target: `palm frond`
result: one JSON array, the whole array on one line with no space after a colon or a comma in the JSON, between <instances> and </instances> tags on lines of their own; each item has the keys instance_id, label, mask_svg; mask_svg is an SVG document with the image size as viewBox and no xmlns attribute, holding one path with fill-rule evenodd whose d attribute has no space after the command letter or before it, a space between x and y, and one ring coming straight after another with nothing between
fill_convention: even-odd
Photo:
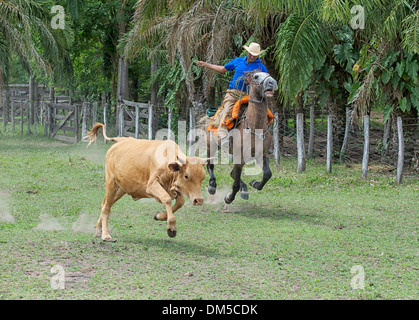
<instances>
[{"instance_id":1,"label":"palm frond","mask_svg":"<svg viewBox=\"0 0 419 320\"><path fill-rule=\"evenodd\" d=\"M414 13L409 15L403 20L402 45L407 52L419 54L419 9Z\"/></svg>"},{"instance_id":2,"label":"palm frond","mask_svg":"<svg viewBox=\"0 0 419 320\"><path fill-rule=\"evenodd\" d=\"M323 0L320 6L319 11L319 15L321 19L325 22L336 22L343 23L351 20L351 7L349 2L345 0Z\"/></svg>"},{"instance_id":3,"label":"palm frond","mask_svg":"<svg viewBox=\"0 0 419 320\"><path fill-rule=\"evenodd\" d=\"M279 71L279 93L286 103L295 101L295 97L300 90L306 88L310 81L312 76L312 72L322 64L331 47L329 38L331 39L330 32L327 27L317 20L314 12L306 16L301 16L297 14L291 14L288 18L281 26L277 34L275 48L275 52L276 66Z\"/></svg>"}]
</instances>

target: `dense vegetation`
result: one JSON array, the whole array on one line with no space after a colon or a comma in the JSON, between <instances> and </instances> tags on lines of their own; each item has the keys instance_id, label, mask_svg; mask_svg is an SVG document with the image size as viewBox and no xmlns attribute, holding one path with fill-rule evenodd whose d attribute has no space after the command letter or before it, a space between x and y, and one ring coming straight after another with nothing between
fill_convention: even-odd
<instances>
[{"instance_id":1,"label":"dense vegetation","mask_svg":"<svg viewBox=\"0 0 419 320\"><path fill-rule=\"evenodd\" d=\"M303 108L306 101L312 99L318 108L329 112L333 117L337 136L342 137L345 119L345 108L350 105L354 119L370 113L372 108L380 110L384 113L384 122L398 115L417 123L419 104L418 72L419 68L419 8L416 0L306 1L282 0L209 0L205 1L181 0L134 0L114 1L86 0L35 1L31 0L2 0L0 4L0 84L27 81L29 73L39 82L57 84L71 91L73 95L85 95L94 98L105 92L114 103L120 95L135 100L151 100L163 112L170 107L177 114L185 114L185 109L192 105L200 115L207 107L217 105L231 75L217 75L213 72L196 67L193 62L199 59L220 65L243 53L242 45L257 41L268 50L262 59L270 72L280 81L275 110L292 107ZM58 15L50 9L55 5L62 5L65 13L65 29L52 29L51 22Z\"/></svg>"}]
</instances>

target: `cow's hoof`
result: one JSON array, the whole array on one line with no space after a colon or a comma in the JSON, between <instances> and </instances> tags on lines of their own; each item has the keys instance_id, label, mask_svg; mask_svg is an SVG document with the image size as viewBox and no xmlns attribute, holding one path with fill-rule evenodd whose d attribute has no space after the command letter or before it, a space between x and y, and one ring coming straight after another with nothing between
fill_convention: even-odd
<instances>
[{"instance_id":1,"label":"cow's hoof","mask_svg":"<svg viewBox=\"0 0 419 320\"><path fill-rule=\"evenodd\" d=\"M117 240L113 238L109 235L102 237L102 241L109 242L116 242Z\"/></svg>"},{"instance_id":2,"label":"cow's hoof","mask_svg":"<svg viewBox=\"0 0 419 320\"><path fill-rule=\"evenodd\" d=\"M176 230L173 231L169 229L167 229L168 236L172 238L176 237Z\"/></svg>"},{"instance_id":3,"label":"cow's hoof","mask_svg":"<svg viewBox=\"0 0 419 320\"><path fill-rule=\"evenodd\" d=\"M211 186L208 187L208 192L210 195L214 195L216 192L216 188Z\"/></svg>"},{"instance_id":4,"label":"cow's hoof","mask_svg":"<svg viewBox=\"0 0 419 320\"><path fill-rule=\"evenodd\" d=\"M235 199L231 199L230 201L231 193L229 193L225 196L224 200L226 204L229 204Z\"/></svg>"},{"instance_id":5,"label":"cow's hoof","mask_svg":"<svg viewBox=\"0 0 419 320\"><path fill-rule=\"evenodd\" d=\"M241 198L245 200L248 200L249 198L249 192L247 191L242 191L241 194Z\"/></svg>"}]
</instances>

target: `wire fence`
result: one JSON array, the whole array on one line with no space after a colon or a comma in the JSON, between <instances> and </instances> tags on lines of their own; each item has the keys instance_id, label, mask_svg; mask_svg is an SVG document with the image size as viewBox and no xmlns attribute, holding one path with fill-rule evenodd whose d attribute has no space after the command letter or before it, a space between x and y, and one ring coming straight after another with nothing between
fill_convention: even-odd
<instances>
[{"instance_id":1,"label":"wire fence","mask_svg":"<svg viewBox=\"0 0 419 320\"><path fill-rule=\"evenodd\" d=\"M88 102L86 98L87 107L80 108L81 113L79 119L81 126L85 130L91 128L96 121L104 121L108 123L108 135L131 135L134 130L139 138L155 138L157 132L161 129L171 131L165 138L177 138L179 123L184 122L181 127L186 127L188 131L194 128L197 121L192 108L181 114L177 114L163 107L154 107L150 109L152 117L143 117L137 118L138 131L132 121L132 113L128 110L129 106L124 106L128 114L131 114L131 124L121 133L118 116L118 111L122 105L112 105L106 100ZM3 130L15 132L16 128L23 134L23 127L27 128L26 133L37 134L43 132L46 136L48 131L45 127L48 121L43 103L52 100L56 103L72 104L70 97L62 95L54 97L51 90L43 90L43 96L38 95L38 100L26 92L8 97L4 95L0 112L0 118L3 124ZM373 113L369 122L369 138L368 159L370 164L382 165L384 169L389 171L396 170L399 158L399 143L397 121L396 117L391 117L385 125L379 113ZM311 126L309 116L305 117L303 125L304 141L304 152L309 157L326 161L328 152L328 113L317 114ZM334 137L331 158L333 162L350 163L361 163L364 157L365 135L362 121L358 123L349 123L345 149L342 153L342 141ZM275 121L278 129L275 133L272 125L271 129L272 135L277 135L277 146L273 143L270 155L280 157L294 157L298 156L297 139L297 126L296 115L291 113L279 120L278 113ZM404 142L404 170L419 174L419 124L417 118L404 119L402 123ZM44 130L40 127L36 130L36 123L44 126ZM129 120L123 118L128 116L124 113L121 121ZM153 124L147 126L151 118ZM30 129L32 124L35 130ZM278 164L280 159L276 159Z\"/></svg>"},{"instance_id":2,"label":"wire fence","mask_svg":"<svg viewBox=\"0 0 419 320\"><path fill-rule=\"evenodd\" d=\"M382 166L384 170L392 171L396 169L399 156L399 143L396 117L391 117L387 123L383 124L382 119L372 116L369 122L369 163ZM362 121L358 124L354 123L350 123L347 138L347 143L345 151L341 152L342 144L337 144L334 140L332 152L332 159L334 163L362 163L364 155L365 135ZM304 132L304 148L308 157L326 161L327 153L327 114L321 114L316 117L312 129L310 126L310 120L306 119L303 124ZM404 141L404 170L419 173L419 126L418 119L412 118L404 118L402 122ZM291 117L291 119L286 119L279 127L279 153L281 157L295 157L298 155L297 140L297 127L295 118ZM310 129L313 131L312 152L309 156L310 134Z\"/></svg>"}]
</instances>

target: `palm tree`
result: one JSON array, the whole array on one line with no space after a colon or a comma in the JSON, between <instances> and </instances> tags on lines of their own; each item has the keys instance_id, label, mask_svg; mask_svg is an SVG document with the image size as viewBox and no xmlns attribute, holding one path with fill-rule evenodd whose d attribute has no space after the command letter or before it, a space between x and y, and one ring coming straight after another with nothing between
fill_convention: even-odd
<instances>
[{"instance_id":1,"label":"palm tree","mask_svg":"<svg viewBox=\"0 0 419 320\"><path fill-rule=\"evenodd\" d=\"M305 90L317 89L318 100L326 102L330 113L334 118L335 129L338 139L337 143L341 143L345 116L345 111L351 91L353 68L365 43L378 39L383 42L401 45L402 49L409 53L418 54L419 21L416 0L343 0L339 1L325 0L298 1L294 0L232 0L192 1L182 0L174 1L162 0L158 1L140 0L137 4L137 8L133 22L133 28L128 38L126 49L135 53L142 46L152 43L152 47L166 50L170 61L178 60L185 76L185 82L190 103L200 110L209 98L209 88L214 87L214 76L211 72L202 77L191 77L192 61L194 57L204 58L215 63L227 57L232 51L232 43L236 42L237 48L242 47L236 41L245 34L247 40L251 36L261 39L264 46L269 48L266 58L267 64L272 63L278 74L280 99L285 105L296 104L298 93ZM365 29L348 30L354 15L352 9L357 5L362 7L365 17ZM361 104L354 101L353 107L359 108ZM371 100L374 95L363 95ZM360 85L357 90L368 87Z\"/></svg>"},{"instance_id":2,"label":"palm tree","mask_svg":"<svg viewBox=\"0 0 419 320\"><path fill-rule=\"evenodd\" d=\"M260 21L264 22L271 12L280 12L287 17L276 32L275 55L276 64L279 75L279 91L281 98L285 103L297 104L297 94L302 90L322 87L324 92L318 98L327 102L329 111L332 116L338 139L337 143L341 143L343 130L342 126L345 120L345 108L350 94L344 87L350 87L352 70L360 51L365 43L369 43L373 39L381 39L381 42L399 46L408 53L418 54L419 22L418 6L416 0L378 0L344 1L317 0L305 1L283 0L274 1L266 0L237 0L242 5L254 12ZM351 36L340 38L339 32L349 34L346 30L354 16L351 10L355 5L360 5L365 15L365 30L355 30ZM363 97L362 101L354 99L351 104L357 109L369 111L364 105L369 103L374 96L364 91L372 91L368 81L372 77L365 77L365 81L356 88L361 93L363 89L364 94L359 94L357 98ZM332 84L334 88L324 90L325 82ZM375 72L379 74L383 71L378 68ZM324 74L318 76L319 72Z\"/></svg>"},{"instance_id":3,"label":"palm tree","mask_svg":"<svg viewBox=\"0 0 419 320\"><path fill-rule=\"evenodd\" d=\"M173 64L175 60L179 60L184 76L184 80L187 90L188 100L198 113L204 113L208 99L210 99L216 80L214 73L204 71L205 77L195 76L193 60L198 58L215 63L221 63L232 50L232 43L237 43L240 48L242 44L241 34L246 33L246 13L242 8L235 6L229 1L214 0L210 1L155 1L139 0L137 6L133 21L133 27L126 41L126 52L130 55L138 54L141 48L147 48L150 43L156 48L166 50L169 62ZM152 56L155 51L151 50Z\"/></svg>"},{"instance_id":4,"label":"palm tree","mask_svg":"<svg viewBox=\"0 0 419 320\"><path fill-rule=\"evenodd\" d=\"M50 9L55 3L50 0L35 1L31 0L2 0L0 3L0 51L1 71L2 81L7 81L9 60L10 54L14 53L18 55L28 70L33 72L35 68L41 70L46 74L52 74L52 62L57 66L64 66L67 58L66 49L71 41L71 30L68 26L63 30L58 29L54 31L51 27L51 17Z\"/></svg>"}]
</instances>

